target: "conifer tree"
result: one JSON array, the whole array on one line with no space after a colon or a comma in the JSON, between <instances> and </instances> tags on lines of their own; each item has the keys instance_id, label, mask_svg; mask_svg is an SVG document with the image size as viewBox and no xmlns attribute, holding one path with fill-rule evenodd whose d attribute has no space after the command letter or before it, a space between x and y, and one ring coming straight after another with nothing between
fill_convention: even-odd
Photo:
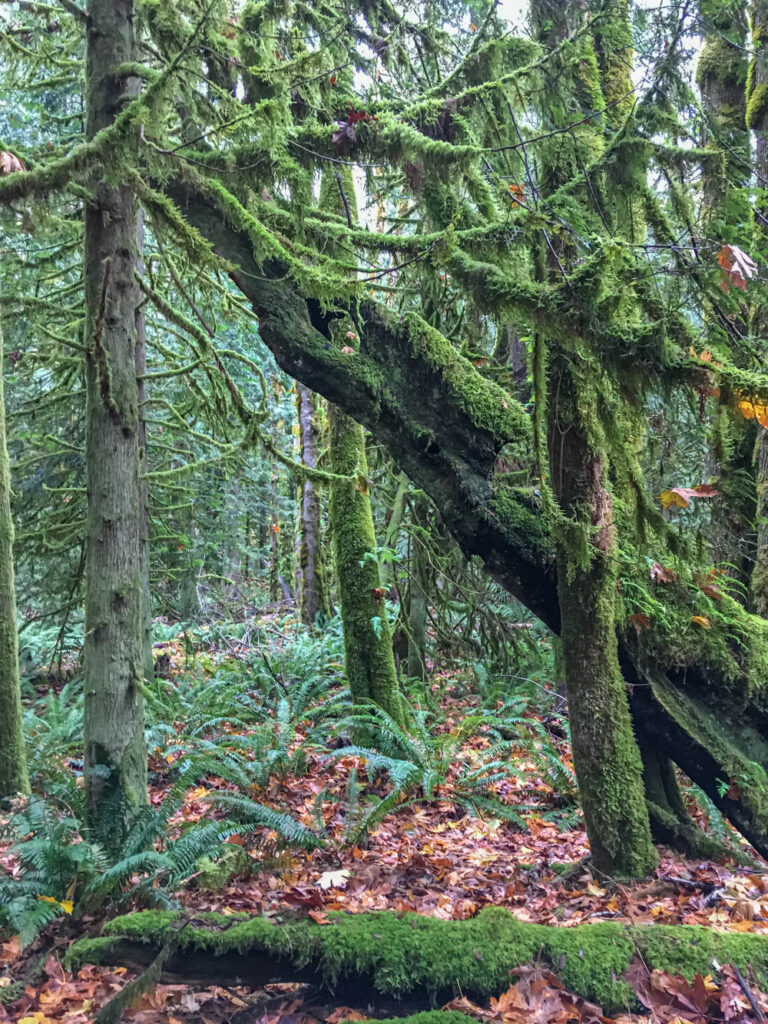
<instances>
[{"instance_id":1,"label":"conifer tree","mask_svg":"<svg viewBox=\"0 0 768 1024\"><path fill-rule=\"evenodd\" d=\"M2 334L0 331L0 709L0 798L29 791L22 725L22 710L19 665L13 554L14 529L11 508L11 484L6 432L4 385L2 372L3 354Z\"/></svg>"},{"instance_id":2,"label":"conifer tree","mask_svg":"<svg viewBox=\"0 0 768 1024\"><path fill-rule=\"evenodd\" d=\"M147 801L143 701L144 659L140 539L143 516L140 475L140 419L136 369L137 347L137 313L142 298L137 281L140 210L132 188L119 183L119 173L106 165L92 176L93 199L86 204L84 233L85 331L87 406L86 443L88 502L86 552L85 665L85 775L89 822L99 840L109 847L117 845L135 813ZM90 4L87 23L87 116L86 135L89 140L114 121L122 105L138 92L140 81L117 69L135 58L133 0L95 0Z\"/></svg>"}]
</instances>

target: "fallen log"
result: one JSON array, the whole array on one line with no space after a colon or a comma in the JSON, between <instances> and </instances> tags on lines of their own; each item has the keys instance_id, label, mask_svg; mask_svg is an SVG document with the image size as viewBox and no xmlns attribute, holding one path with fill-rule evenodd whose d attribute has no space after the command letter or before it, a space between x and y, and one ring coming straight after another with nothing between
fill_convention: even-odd
<instances>
[{"instance_id":1,"label":"fallen log","mask_svg":"<svg viewBox=\"0 0 768 1024\"><path fill-rule=\"evenodd\" d=\"M715 971L718 964L733 964L743 972L765 973L768 968L768 935L722 933L698 926L628 925L616 922L587 923L570 928L524 923L502 908L487 908L468 921L445 921L410 913L378 912L359 914L329 913L326 925L309 919L278 921L260 917L203 913L188 921L176 934L177 946L162 967L163 980L236 983L257 987L277 981L306 982L329 988L348 1005L381 1004L382 999L399 1000L401 1009L441 1005L457 993L477 998L497 996L509 986L511 969L533 962L549 963L568 990L600 1005L607 1014L634 1006L634 992L624 977L632 959L639 956L647 967L685 976L689 980ZM67 954L69 966L91 963L144 967L151 963L178 925L179 915L172 912L147 911L118 918L105 925L102 937L79 940Z\"/></svg>"}]
</instances>

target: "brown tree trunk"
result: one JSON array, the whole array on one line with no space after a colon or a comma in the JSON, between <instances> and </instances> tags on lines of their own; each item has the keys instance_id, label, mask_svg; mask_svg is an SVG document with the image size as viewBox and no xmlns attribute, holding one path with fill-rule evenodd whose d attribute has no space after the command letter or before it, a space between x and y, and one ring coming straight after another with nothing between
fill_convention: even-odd
<instances>
[{"instance_id":1,"label":"brown tree trunk","mask_svg":"<svg viewBox=\"0 0 768 1024\"><path fill-rule=\"evenodd\" d=\"M136 369L137 311L142 298L135 277L138 261L139 208L130 187L93 183L93 200L86 203L84 265L86 312L85 332L87 407L86 440L88 506L86 536L85 683L84 733L85 745L85 781L89 824L98 840L111 849L117 849L137 810L147 802L143 699L144 660L142 606L140 431ZM133 0L91 0L87 26L87 138L112 122L124 102L138 91L139 81L115 74L120 65L135 59Z\"/></svg>"}]
</instances>

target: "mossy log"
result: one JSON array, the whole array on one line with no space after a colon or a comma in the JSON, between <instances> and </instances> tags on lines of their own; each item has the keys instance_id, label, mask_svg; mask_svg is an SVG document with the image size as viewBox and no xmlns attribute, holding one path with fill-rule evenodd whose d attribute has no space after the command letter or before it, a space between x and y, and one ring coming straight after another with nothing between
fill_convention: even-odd
<instances>
[{"instance_id":1,"label":"mossy log","mask_svg":"<svg viewBox=\"0 0 768 1024\"><path fill-rule=\"evenodd\" d=\"M203 913L179 928L179 915L169 912L146 911L109 921L101 938L80 940L67 953L72 966L88 962L138 966L150 964L175 928L179 946L162 968L164 978L196 981L239 982L256 987L275 981L308 982L329 987L338 998L357 1003L400 1005L401 1010L440 1004L458 992L479 999L499 994L509 986L511 969L534 961L550 963L568 990L599 1004L608 1013L634 1006L634 995L624 976L633 957L640 956L647 966L692 978L716 970L715 964L734 964L742 970L764 973L768 968L768 936L715 932L699 926L628 926L613 922L585 924L570 928L523 923L502 908L486 908L470 921L445 921L408 913L329 914L329 923L321 926L308 918L277 923L267 918Z\"/></svg>"},{"instance_id":2,"label":"mossy log","mask_svg":"<svg viewBox=\"0 0 768 1024\"><path fill-rule=\"evenodd\" d=\"M236 270L232 276L259 316L260 332L282 369L344 410L386 446L405 474L432 498L450 532L468 557L478 556L492 576L555 632L561 630L554 549L536 494L509 486L495 470L500 451L510 447L530 452L531 426L527 413L511 395L487 379L444 338L416 316L396 317L374 303L362 303L345 314L357 323L360 351L346 354L333 343L329 315L316 300L303 296L282 265L257 262L247 233L228 222L212 201L178 183L167 190L186 218ZM634 729L640 743L657 744L700 787L763 856L768 856L768 808L762 803L768 784L768 625L741 610L741 651L735 660L719 649L703 659L704 644L670 657L646 635L620 644L623 674L629 687ZM690 846L691 828L670 829L667 821L665 836L683 836L683 846ZM735 679L745 650L750 667L744 680ZM688 714L684 705L694 701L696 714Z\"/></svg>"}]
</instances>

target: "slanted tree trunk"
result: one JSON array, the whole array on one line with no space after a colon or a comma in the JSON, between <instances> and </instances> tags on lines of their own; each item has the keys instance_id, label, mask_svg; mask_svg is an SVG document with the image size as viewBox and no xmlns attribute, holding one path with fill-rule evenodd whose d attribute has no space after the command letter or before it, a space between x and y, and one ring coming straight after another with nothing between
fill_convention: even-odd
<instances>
[{"instance_id":1,"label":"slanted tree trunk","mask_svg":"<svg viewBox=\"0 0 768 1024\"><path fill-rule=\"evenodd\" d=\"M0 797L29 792L29 788L22 727L22 716L13 556L14 529L11 508L11 491L10 468L6 432L3 373L3 343L0 331Z\"/></svg>"},{"instance_id":2,"label":"slanted tree trunk","mask_svg":"<svg viewBox=\"0 0 768 1024\"><path fill-rule=\"evenodd\" d=\"M328 602L326 594L320 538L321 528L320 503L318 492L312 481L306 478L301 487L299 517L298 555L297 560L299 591L298 596L302 621L311 626L316 624L319 616L328 617ZM317 421L317 397L306 387L297 384L297 404L302 464L312 469L316 467L319 433Z\"/></svg>"},{"instance_id":3,"label":"slanted tree trunk","mask_svg":"<svg viewBox=\"0 0 768 1024\"><path fill-rule=\"evenodd\" d=\"M136 282L139 209L130 187L93 183L93 200L86 203L84 267L86 312L85 332L87 405L86 440L88 506L86 534L85 682L84 732L87 817L97 839L111 849L118 847L137 810L147 802L143 696L144 657L142 607L140 432L136 369L137 311L142 297ZM119 65L134 60L133 0L92 0L87 25L87 138L112 122L124 101L138 91L138 80L115 74Z\"/></svg>"},{"instance_id":4,"label":"slanted tree trunk","mask_svg":"<svg viewBox=\"0 0 768 1024\"><path fill-rule=\"evenodd\" d=\"M331 488L330 521L333 538L337 584L343 628L346 674L354 701L372 700L396 720L401 720L402 714L390 630L379 573L377 547L370 501L367 491L367 466L363 428L335 406L330 406L331 461L333 473L350 479L333 482Z\"/></svg>"},{"instance_id":5,"label":"slanted tree trunk","mask_svg":"<svg viewBox=\"0 0 768 1024\"><path fill-rule=\"evenodd\" d=\"M288 281L286 267L258 262L247 234L228 223L210 201L183 189L172 192L191 222L205 234L220 253L244 271L233 276L259 316L261 334L281 368L364 424L389 451L403 472L433 500L450 532L466 555L480 557L489 573L556 633L560 624L551 530L537 502L502 484L493 469L504 445L530 441L530 419L518 403L481 374L443 338L416 317L394 319L372 303L361 303L360 347L353 361L329 344L328 321L316 304L300 294ZM622 644L623 669L632 689L633 723L680 766L763 855L768 855L768 816L762 804L764 768L768 766L768 745L755 749L768 733L764 691L739 677L738 715L734 716L733 675L738 665L696 665L693 661L672 680L660 680L652 690L637 666L647 664L644 636ZM739 657L750 662L765 649L762 619L747 620L755 625L744 631ZM678 693L695 690L697 713L678 712ZM742 775L739 799L723 794L721 781ZM457 382L476 396L472 405L456 402ZM497 419L493 425L486 414L492 408ZM658 664L658 652L652 652L651 663Z\"/></svg>"}]
</instances>

